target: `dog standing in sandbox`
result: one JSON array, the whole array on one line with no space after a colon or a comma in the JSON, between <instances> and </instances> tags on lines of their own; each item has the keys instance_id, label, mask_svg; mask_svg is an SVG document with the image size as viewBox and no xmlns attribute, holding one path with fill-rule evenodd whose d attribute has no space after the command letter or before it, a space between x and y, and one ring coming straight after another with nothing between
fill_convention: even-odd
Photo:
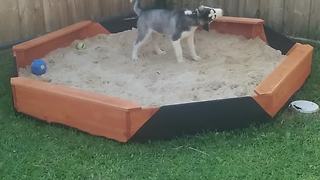
<instances>
[{"instance_id":1,"label":"dog standing in sandbox","mask_svg":"<svg viewBox=\"0 0 320 180\"><path fill-rule=\"evenodd\" d=\"M138 20L137 25L138 31L138 35L137 39L134 44L132 56L132 61L138 61L138 53L140 48L153 33L157 33L165 35L170 38L177 58L177 62L184 62L183 54L181 44L181 40L187 38L188 45L190 49L192 58L197 61L201 59L197 54L195 49L194 40L194 34L196 30L201 25L205 30L209 31L209 24L215 19L223 15L223 11L220 9L216 9L204 6L201 6L193 11L189 10L170 10L162 9L142 10L140 4L140 0L130 0L133 4L135 13L138 15ZM157 42L153 41L153 45L157 54L165 54L165 52L159 48Z\"/></svg>"}]
</instances>

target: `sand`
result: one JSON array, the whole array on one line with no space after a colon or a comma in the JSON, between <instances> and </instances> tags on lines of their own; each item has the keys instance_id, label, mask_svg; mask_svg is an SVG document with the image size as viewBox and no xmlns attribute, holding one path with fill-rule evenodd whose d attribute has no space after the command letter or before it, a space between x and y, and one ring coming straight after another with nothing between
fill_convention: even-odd
<instances>
[{"instance_id":1,"label":"sand","mask_svg":"<svg viewBox=\"0 0 320 180\"><path fill-rule=\"evenodd\" d=\"M118 97L136 102L143 106L158 106L211 100L246 96L253 95L255 87L279 64L284 57L281 52L271 48L258 38L249 40L240 36L228 35L220 34L216 32L208 32L202 31L196 33L196 48L198 53L203 59L199 61L192 61L185 41L183 44L185 63L178 63L176 59L170 42L167 38L160 36L155 39L160 43L160 47L168 53L164 55L156 55L150 43L148 43L141 49L140 58L140 62L135 63L131 61L132 46L136 35L136 30L133 30L110 35L100 35L85 40L87 48L84 50L76 50L74 47L77 42L66 48L58 49L52 52L44 58L47 62L48 66L48 72L39 78L30 73L30 67L19 70L19 75L50 82L56 84L61 84L89 91L108 95Z\"/></svg>"}]
</instances>

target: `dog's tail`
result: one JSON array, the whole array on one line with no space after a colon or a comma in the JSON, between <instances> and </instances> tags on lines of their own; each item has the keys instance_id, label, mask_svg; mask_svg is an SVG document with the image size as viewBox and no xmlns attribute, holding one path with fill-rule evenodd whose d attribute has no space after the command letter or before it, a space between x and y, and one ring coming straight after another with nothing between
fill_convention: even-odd
<instances>
[{"instance_id":1,"label":"dog's tail","mask_svg":"<svg viewBox=\"0 0 320 180\"><path fill-rule=\"evenodd\" d=\"M140 0L130 0L131 4L132 2L134 7L134 11L139 17L142 11L140 4Z\"/></svg>"}]
</instances>

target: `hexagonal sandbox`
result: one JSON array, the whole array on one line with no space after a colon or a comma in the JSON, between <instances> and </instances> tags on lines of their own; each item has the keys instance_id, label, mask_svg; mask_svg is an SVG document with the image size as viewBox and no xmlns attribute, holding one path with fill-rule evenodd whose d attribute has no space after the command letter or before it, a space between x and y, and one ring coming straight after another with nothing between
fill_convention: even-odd
<instances>
[{"instance_id":1,"label":"hexagonal sandbox","mask_svg":"<svg viewBox=\"0 0 320 180\"><path fill-rule=\"evenodd\" d=\"M267 120L273 118L287 102L303 85L311 71L313 47L296 43L269 28L264 26L264 21L259 19L224 17L213 22L212 28L221 33L242 35L249 39L258 37L265 41L272 47L281 51L288 56L273 72L256 87L254 96L217 100L160 107L153 107L145 108L136 103L118 98L88 92L64 86L47 83L22 77L15 77L11 79L14 104L17 111L51 123L58 123L73 127L96 136L101 136L123 142L134 140L167 139L186 134L193 134L209 130L223 130L243 127L247 127L252 120ZM105 28L100 24L89 21L81 22L16 46L13 49L16 60L17 68L24 67L31 64L33 59L43 57L53 50L70 45L74 40L88 38L102 33L106 34L111 33L107 30L115 32L131 28L134 22L123 20L105 23Z\"/></svg>"}]
</instances>

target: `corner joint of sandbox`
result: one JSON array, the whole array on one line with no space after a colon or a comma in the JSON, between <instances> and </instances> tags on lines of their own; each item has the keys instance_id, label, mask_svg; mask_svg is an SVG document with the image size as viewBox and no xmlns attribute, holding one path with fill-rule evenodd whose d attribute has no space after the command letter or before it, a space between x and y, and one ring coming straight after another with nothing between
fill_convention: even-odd
<instances>
[{"instance_id":1,"label":"corner joint of sandbox","mask_svg":"<svg viewBox=\"0 0 320 180\"><path fill-rule=\"evenodd\" d=\"M288 53L287 56L275 70L264 80L256 87L255 91L256 95L255 94L254 98L261 107L272 117L274 117L286 103L303 85L306 80L309 76L311 72L312 61L313 55L313 47L309 45L304 45L296 43Z\"/></svg>"}]
</instances>

